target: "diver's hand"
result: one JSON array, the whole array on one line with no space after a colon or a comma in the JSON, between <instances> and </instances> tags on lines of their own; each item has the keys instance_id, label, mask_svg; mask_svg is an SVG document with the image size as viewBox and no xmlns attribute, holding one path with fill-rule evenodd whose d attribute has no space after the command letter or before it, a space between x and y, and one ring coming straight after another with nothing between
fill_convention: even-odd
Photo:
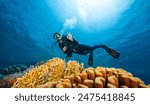
<instances>
[{"instance_id":1,"label":"diver's hand","mask_svg":"<svg viewBox=\"0 0 150 105\"><path fill-rule=\"evenodd\" d=\"M64 51L62 52L66 52L67 48L65 45L62 50Z\"/></svg>"},{"instance_id":2,"label":"diver's hand","mask_svg":"<svg viewBox=\"0 0 150 105\"><path fill-rule=\"evenodd\" d=\"M73 37L72 36L73 34L69 32L67 34L67 39L71 41L73 41Z\"/></svg>"}]
</instances>

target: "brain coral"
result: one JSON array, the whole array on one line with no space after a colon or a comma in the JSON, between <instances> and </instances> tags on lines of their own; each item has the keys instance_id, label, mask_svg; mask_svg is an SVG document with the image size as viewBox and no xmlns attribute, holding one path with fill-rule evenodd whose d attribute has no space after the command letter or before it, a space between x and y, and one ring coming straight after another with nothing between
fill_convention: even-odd
<instances>
[{"instance_id":1,"label":"brain coral","mask_svg":"<svg viewBox=\"0 0 150 105\"><path fill-rule=\"evenodd\" d=\"M26 88L30 87L32 88L36 87L41 88L146 88L150 87L149 85L145 85L143 81L139 78L135 77L130 73L122 69L112 68L99 67L99 66L95 68L90 67L85 69L84 68L83 64L79 64L78 62L74 61L70 61L66 64L64 60L57 58L53 58L46 63L42 65L36 67L29 71L23 76L19 78L16 79L18 80L14 83L13 87L18 88L22 88L26 87Z\"/></svg>"}]
</instances>

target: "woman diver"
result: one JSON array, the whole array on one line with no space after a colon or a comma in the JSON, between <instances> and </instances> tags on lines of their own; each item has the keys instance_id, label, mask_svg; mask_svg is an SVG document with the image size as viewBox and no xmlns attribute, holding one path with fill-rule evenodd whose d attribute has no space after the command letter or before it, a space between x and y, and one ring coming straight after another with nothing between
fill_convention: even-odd
<instances>
[{"instance_id":1,"label":"woman diver","mask_svg":"<svg viewBox=\"0 0 150 105\"><path fill-rule=\"evenodd\" d=\"M90 53L89 60L88 58L88 63L91 67L93 64L93 51L98 48L101 48L105 49L108 54L117 59L119 58L120 54L116 51L115 50L110 48L105 45L101 45L89 46L82 44L78 43L78 41L77 41L73 38L71 33L68 33L67 36L65 35L62 36L57 32L53 34L53 38L57 40L51 47L55 46L58 43L59 46L63 52L68 56L65 57L69 58L67 57L72 57L72 55L73 53L81 55L85 55L89 53Z\"/></svg>"}]
</instances>

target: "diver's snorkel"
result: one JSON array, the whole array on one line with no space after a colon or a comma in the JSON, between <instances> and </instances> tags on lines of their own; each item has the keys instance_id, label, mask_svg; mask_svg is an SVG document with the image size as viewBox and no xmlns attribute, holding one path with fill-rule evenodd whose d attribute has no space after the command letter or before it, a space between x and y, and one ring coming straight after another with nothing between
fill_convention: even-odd
<instances>
[{"instance_id":1,"label":"diver's snorkel","mask_svg":"<svg viewBox=\"0 0 150 105\"><path fill-rule=\"evenodd\" d=\"M53 48L55 45L56 47L56 45L59 41L61 39L61 35L57 32L53 34L53 38L57 40L57 41L52 44L51 48Z\"/></svg>"}]
</instances>

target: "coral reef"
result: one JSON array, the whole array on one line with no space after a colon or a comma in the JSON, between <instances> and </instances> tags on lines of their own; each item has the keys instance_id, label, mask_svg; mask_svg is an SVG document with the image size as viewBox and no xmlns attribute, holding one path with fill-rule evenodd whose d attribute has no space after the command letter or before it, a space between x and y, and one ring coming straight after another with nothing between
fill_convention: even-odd
<instances>
[{"instance_id":1,"label":"coral reef","mask_svg":"<svg viewBox=\"0 0 150 105\"><path fill-rule=\"evenodd\" d=\"M30 65L29 67L26 65L20 64L14 65L12 65L8 67L0 69L0 88L8 88L12 87L14 83L17 79L18 78L20 77L30 70L36 67L37 66L41 65L45 63L44 61L40 61L42 62L38 62L34 65Z\"/></svg>"},{"instance_id":2,"label":"coral reef","mask_svg":"<svg viewBox=\"0 0 150 105\"><path fill-rule=\"evenodd\" d=\"M0 71L0 88L8 88L12 87L17 78L23 75L25 70L28 68L27 66L22 64L17 64L19 65L12 65L8 67L4 68L1 68Z\"/></svg>"},{"instance_id":3,"label":"coral reef","mask_svg":"<svg viewBox=\"0 0 150 105\"><path fill-rule=\"evenodd\" d=\"M35 88L33 87L42 88L146 88L150 87L149 85L145 85L143 81L139 78L135 77L130 73L122 69L112 68L99 67L93 68L91 67L84 69L84 65L79 63L75 61L70 61L66 64L67 63L63 60L59 58L53 58L47 62L30 70L24 75L22 77L18 78L17 79L13 86L15 88Z\"/></svg>"},{"instance_id":4,"label":"coral reef","mask_svg":"<svg viewBox=\"0 0 150 105\"><path fill-rule=\"evenodd\" d=\"M23 74L16 74L18 73L14 74L8 75L0 79L0 88L8 88L12 87L15 82L16 82L17 78L21 76Z\"/></svg>"},{"instance_id":5,"label":"coral reef","mask_svg":"<svg viewBox=\"0 0 150 105\"><path fill-rule=\"evenodd\" d=\"M73 74L77 75L81 73L80 72L84 69L84 65L82 63L81 65L75 61L69 61L67 64L67 66L65 70L64 71L63 75L66 76Z\"/></svg>"},{"instance_id":6,"label":"coral reef","mask_svg":"<svg viewBox=\"0 0 150 105\"><path fill-rule=\"evenodd\" d=\"M34 68L25 73L25 75L23 75L20 79L19 77L15 83L14 83L13 87L23 88L24 87L33 88L39 85L44 84L47 82L51 81L55 81L59 80L62 76L63 72L65 68L65 61L62 60L58 58L53 58L55 59L50 60L46 63L42 65L38 66L37 66Z\"/></svg>"},{"instance_id":7,"label":"coral reef","mask_svg":"<svg viewBox=\"0 0 150 105\"><path fill-rule=\"evenodd\" d=\"M25 71L28 67L27 66L22 64L17 64L19 65L14 65L1 69L0 72L1 75L6 75L18 73Z\"/></svg>"}]
</instances>

